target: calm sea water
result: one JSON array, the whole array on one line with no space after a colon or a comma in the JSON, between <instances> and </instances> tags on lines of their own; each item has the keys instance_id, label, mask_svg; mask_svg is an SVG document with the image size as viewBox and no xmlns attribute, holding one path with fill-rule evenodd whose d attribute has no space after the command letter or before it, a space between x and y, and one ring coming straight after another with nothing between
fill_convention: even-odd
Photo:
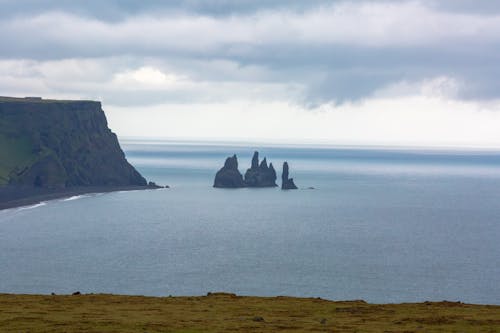
<instances>
[{"instance_id":1,"label":"calm sea water","mask_svg":"<svg viewBox=\"0 0 500 333\"><path fill-rule=\"evenodd\" d=\"M484 152L310 148L206 145L175 143L130 142L123 145L128 158L147 178L173 187L165 190L125 192L85 196L50 202L34 207L0 211L0 293L68 293L78 290L82 292L158 295L200 295L212 291L225 291L245 295L276 295L309 296L333 299L364 299L371 302L408 302L443 299L477 303L500 304L500 153ZM291 173L301 190L283 191L277 189L215 189L211 187L215 173L229 154L238 153L241 172L249 165L254 148L274 163L280 176L282 162L286 159L290 163Z\"/></svg>"}]
</instances>

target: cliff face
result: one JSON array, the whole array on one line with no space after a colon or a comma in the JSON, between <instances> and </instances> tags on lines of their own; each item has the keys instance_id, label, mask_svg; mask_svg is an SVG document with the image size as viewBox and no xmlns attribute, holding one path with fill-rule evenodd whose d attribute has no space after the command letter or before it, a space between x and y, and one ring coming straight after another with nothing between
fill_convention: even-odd
<instances>
[{"instance_id":1,"label":"cliff face","mask_svg":"<svg viewBox=\"0 0 500 333\"><path fill-rule=\"evenodd\" d=\"M25 98L0 98L0 185L25 185L39 187L104 186L115 186L146 185L146 180L128 163L115 135L108 127L106 118L99 102L89 101L62 101Z\"/></svg>"}]
</instances>

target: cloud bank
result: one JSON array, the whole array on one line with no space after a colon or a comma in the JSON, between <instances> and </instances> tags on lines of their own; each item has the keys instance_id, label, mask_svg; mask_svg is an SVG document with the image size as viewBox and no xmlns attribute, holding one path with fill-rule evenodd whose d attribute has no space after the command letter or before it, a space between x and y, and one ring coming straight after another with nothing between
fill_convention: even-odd
<instances>
[{"instance_id":1,"label":"cloud bank","mask_svg":"<svg viewBox=\"0 0 500 333\"><path fill-rule=\"evenodd\" d=\"M493 129L499 125L500 91L497 79L500 73L500 6L490 1L238 1L144 1L69 2L51 1L1 1L0 36L4 46L0 52L0 94L17 96L34 95L58 98L81 98L102 100L113 128L122 136L131 136L306 141L332 143L485 146L500 148L500 136Z\"/></svg>"}]
</instances>

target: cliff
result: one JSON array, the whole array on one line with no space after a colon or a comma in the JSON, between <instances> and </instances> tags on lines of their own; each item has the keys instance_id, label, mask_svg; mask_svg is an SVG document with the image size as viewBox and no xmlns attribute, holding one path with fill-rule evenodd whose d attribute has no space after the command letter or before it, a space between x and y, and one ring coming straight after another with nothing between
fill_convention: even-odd
<instances>
[{"instance_id":1,"label":"cliff","mask_svg":"<svg viewBox=\"0 0 500 333\"><path fill-rule=\"evenodd\" d=\"M77 101L45 100L38 98L16 98L0 97L0 185L10 185L43 188L64 188L88 186L147 186L146 180L128 163L115 135L108 127L106 118L99 101Z\"/></svg>"}]
</instances>

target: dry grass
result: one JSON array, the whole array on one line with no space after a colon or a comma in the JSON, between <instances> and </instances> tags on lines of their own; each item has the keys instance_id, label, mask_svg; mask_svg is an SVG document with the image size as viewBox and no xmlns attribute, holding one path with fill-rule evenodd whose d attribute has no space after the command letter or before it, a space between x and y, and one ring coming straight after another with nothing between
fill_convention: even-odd
<instances>
[{"instance_id":1,"label":"dry grass","mask_svg":"<svg viewBox=\"0 0 500 333\"><path fill-rule=\"evenodd\" d=\"M242 297L229 294L216 294L203 297L168 297L162 298L135 296L95 295L60 296L24 295L0 295L0 332L32 333L39 332L115 332L119 333L136 332L177 332L182 333L209 332L425 332L500 332L500 306L474 305L448 302L388 305L367 304L363 301L335 302L318 299L307 299L284 297L267 298L259 297Z\"/></svg>"}]
</instances>

